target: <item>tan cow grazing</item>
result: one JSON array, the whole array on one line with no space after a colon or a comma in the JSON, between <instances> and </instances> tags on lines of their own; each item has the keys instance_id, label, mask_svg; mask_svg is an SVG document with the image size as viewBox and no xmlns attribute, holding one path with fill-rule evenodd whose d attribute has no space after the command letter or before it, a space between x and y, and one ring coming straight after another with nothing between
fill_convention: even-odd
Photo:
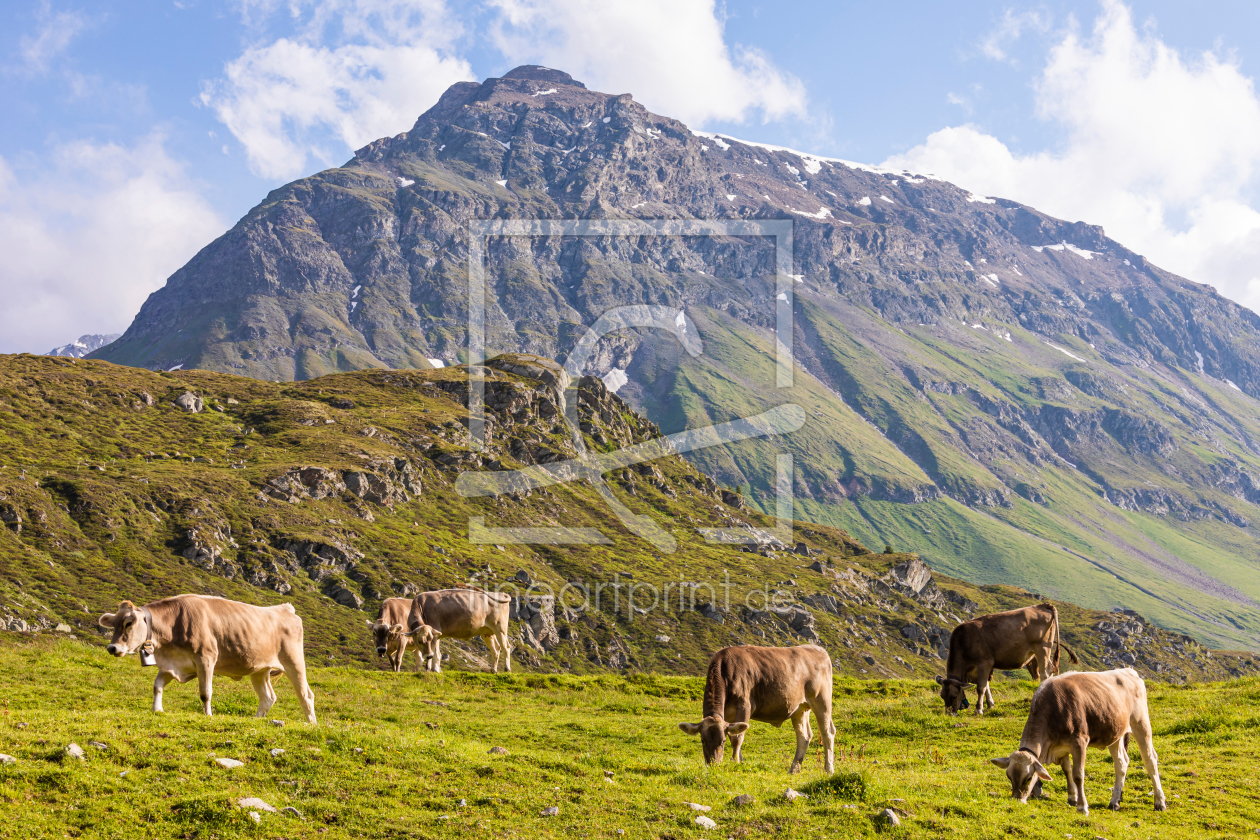
<instances>
[{"instance_id":1,"label":"tan cow grazing","mask_svg":"<svg viewBox=\"0 0 1260 840\"><path fill-rule=\"evenodd\" d=\"M1154 809L1161 812L1167 808L1160 780L1144 681L1132 668L1092 673L1069 673L1047 679L1035 692L1017 752L990 761L1005 770L1012 787L1012 796L1025 804L1030 796L1042 799L1041 782L1051 779L1044 765L1058 763L1068 781L1068 803L1085 815L1089 811L1084 789L1084 764L1087 747L1108 747L1114 761L1115 779L1109 808L1119 810L1129 759L1127 747L1131 736L1137 740L1146 773L1153 783Z\"/></svg>"},{"instance_id":2,"label":"tan cow grazing","mask_svg":"<svg viewBox=\"0 0 1260 840\"><path fill-rule=\"evenodd\" d=\"M264 717L277 698L270 681L272 674L284 672L292 684L307 721L316 724L313 694L306 681L303 642L303 624L290 603L261 607L210 596L184 594L156 601L141 607L124 600L115 613L102 615L97 623L114 631L106 651L117 657L150 649L159 668L154 684L153 712L163 712L163 689L172 679L184 683L196 676L205 713L210 716L213 681L215 674L238 680L249 676L260 702L256 717Z\"/></svg>"},{"instance_id":3,"label":"tan cow grazing","mask_svg":"<svg viewBox=\"0 0 1260 840\"><path fill-rule=\"evenodd\" d=\"M736 763L742 761L742 742L752 720L769 723L777 727L787 720L792 720L797 739L797 748L789 773L799 772L812 736L808 714L814 711L822 736L826 773L833 772L835 727L832 720L832 667L828 653L821 646L769 647L741 645L718 650L710 659L702 705L703 719L697 723L680 723L678 728L690 735L699 735L706 764L721 762L726 739L730 738Z\"/></svg>"},{"instance_id":4,"label":"tan cow grazing","mask_svg":"<svg viewBox=\"0 0 1260 840\"><path fill-rule=\"evenodd\" d=\"M974 683L977 687L976 715L984 714L986 699L990 709L995 705L989 683L993 670L1014 670L1026 667L1034 679L1041 680L1059 672L1060 644L1057 608L1052 604L1044 604L978 617L957 626L951 633L945 677L937 676L937 682L942 686L940 694L951 714L967 707L966 687ZM1073 664L1080 664L1076 654L1064 645Z\"/></svg>"},{"instance_id":5,"label":"tan cow grazing","mask_svg":"<svg viewBox=\"0 0 1260 840\"><path fill-rule=\"evenodd\" d=\"M511 648L508 637L510 597L469 587L422 592L412 600L408 618L409 635L422 651L430 671L441 672L440 638L444 637L463 640L481 636L493 654L493 671L497 673L502 662L506 671L511 671Z\"/></svg>"},{"instance_id":6,"label":"tan cow grazing","mask_svg":"<svg viewBox=\"0 0 1260 840\"><path fill-rule=\"evenodd\" d=\"M387 655L393 671L400 672L409 638L406 625L413 598L387 598L383 602L376 621L364 620L373 635L378 656ZM418 670L424 670L425 666L424 648L418 644L429 640L422 637L418 642L415 652Z\"/></svg>"}]
</instances>

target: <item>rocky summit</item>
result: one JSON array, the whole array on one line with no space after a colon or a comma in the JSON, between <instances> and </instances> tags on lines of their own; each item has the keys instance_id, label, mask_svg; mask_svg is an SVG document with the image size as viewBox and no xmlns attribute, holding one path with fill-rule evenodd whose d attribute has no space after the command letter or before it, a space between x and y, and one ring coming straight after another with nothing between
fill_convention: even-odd
<instances>
[{"instance_id":1,"label":"rocky summit","mask_svg":"<svg viewBox=\"0 0 1260 840\"><path fill-rule=\"evenodd\" d=\"M125 334L94 357L157 370L200 368L286 382L361 368L426 369L468 361L470 223L489 219L690 220L792 223L792 266L778 264L775 240L731 228L723 235L491 236L484 240L485 355L526 352L564 361L602 315L619 306L647 304L678 311L704 347L683 347L677 333L640 327L618 330L583 352L583 374L599 377L666 432L714 424L791 402L805 409L806 424L792 433L688 454L724 486L745 488L751 505L773 510L776 452L794 455L797 516L843 528L869 544L917 552L936 569L983 583L1015 583L1097 609L1134 609L1158 625L1224 646L1260 647L1256 524L1260 522L1260 318L1203 286L1163 271L1085 222L1063 222L1012 201L973 194L924 173L893 171L701 133L648 111L629 94L596 93L558 70L523 66L500 78L454 85L405 133L370 143L345 164L278 189L153 293ZM775 328L791 312L792 387L777 388Z\"/></svg>"}]
</instances>

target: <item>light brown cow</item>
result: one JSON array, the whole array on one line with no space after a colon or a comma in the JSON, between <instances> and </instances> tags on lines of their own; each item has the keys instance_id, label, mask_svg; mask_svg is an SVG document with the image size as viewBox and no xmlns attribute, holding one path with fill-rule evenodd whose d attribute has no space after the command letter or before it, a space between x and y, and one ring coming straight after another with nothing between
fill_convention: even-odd
<instances>
[{"instance_id":1,"label":"light brown cow","mask_svg":"<svg viewBox=\"0 0 1260 840\"><path fill-rule=\"evenodd\" d=\"M995 705L989 683L993 670L1014 670L1026 667L1033 678L1040 680L1059 672L1060 646L1058 612L1052 603L1042 604L978 617L957 626L951 633L945 677L937 676L937 682L942 686L940 694L951 714L967 707L966 686L974 683L977 687L976 715L984 714L986 699L990 709ZM1072 663L1080 664L1076 654L1063 645Z\"/></svg>"},{"instance_id":2,"label":"light brown cow","mask_svg":"<svg viewBox=\"0 0 1260 840\"><path fill-rule=\"evenodd\" d=\"M742 742L752 720L769 723L777 727L790 718L796 734L797 748L789 773L799 772L812 736L809 721L810 711L815 714L821 732L826 773L833 772L835 727L832 720L832 666L828 653L821 646L767 647L742 645L720 649L710 658L702 704L703 719L698 723L680 723L678 728L690 735L699 735L706 764L721 762L726 738L730 739L736 763L742 761Z\"/></svg>"},{"instance_id":3,"label":"light brown cow","mask_svg":"<svg viewBox=\"0 0 1260 840\"><path fill-rule=\"evenodd\" d=\"M124 600L116 612L100 616L99 625L114 629L107 651L118 658L148 648L156 659L158 671L154 684L153 712L162 712L164 687L173 679L183 684L196 675L205 713L210 716L213 680L216 674L238 680L249 676L260 701L256 717L264 717L277 698L270 681L272 674L285 673L291 682L308 722L316 723L313 694L306 681L303 642L303 624L290 603L261 607L210 596L184 594L156 601L141 607Z\"/></svg>"},{"instance_id":4,"label":"light brown cow","mask_svg":"<svg viewBox=\"0 0 1260 840\"><path fill-rule=\"evenodd\" d=\"M406 625L413 600L409 598L386 598L382 605L376 621L364 620L373 635L378 656L388 654L390 665L395 672L400 672L407 644L411 638L407 631ZM428 627L422 629L416 641L415 652L418 670L424 670L426 659L424 654L427 646L440 634Z\"/></svg>"},{"instance_id":5,"label":"light brown cow","mask_svg":"<svg viewBox=\"0 0 1260 840\"><path fill-rule=\"evenodd\" d=\"M441 672L440 638L444 637L465 640L481 636L493 654L493 672L498 672L501 660L507 672L511 670L511 648L508 637L510 597L469 587L422 592L413 599L408 617L409 636L424 652L428 670Z\"/></svg>"},{"instance_id":6,"label":"light brown cow","mask_svg":"<svg viewBox=\"0 0 1260 840\"><path fill-rule=\"evenodd\" d=\"M1129 761L1128 746L1131 735L1137 740L1146 773L1153 783L1154 810L1165 811L1166 801L1160 780L1144 681L1132 668L1094 673L1069 673L1047 679L1035 692L1018 750L1009 756L991 759L992 763L1005 770L1012 787L1012 796L1025 804L1029 797L1044 798L1040 783L1051 778L1044 765L1058 762L1068 781L1068 803L1085 815L1089 811L1084 789L1084 764L1087 747L1108 747L1114 761L1115 779L1109 808L1118 811Z\"/></svg>"}]
</instances>

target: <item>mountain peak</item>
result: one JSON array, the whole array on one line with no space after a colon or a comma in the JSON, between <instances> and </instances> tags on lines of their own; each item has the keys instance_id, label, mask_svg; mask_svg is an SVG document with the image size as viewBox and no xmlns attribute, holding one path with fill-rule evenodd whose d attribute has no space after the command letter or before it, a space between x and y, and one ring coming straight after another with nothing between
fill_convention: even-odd
<instances>
[{"instance_id":1,"label":"mountain peak","mask_svg":"<svg viewBox=\"0 0 1260 840\"><path fill-rule=\"evenodd\" d=\"M565 72L537 65L523 65L517 67L505 74L500 78L516 80L531 80L551 84L560 84L586 89L586 84L576 80L570 75Z\"/></svg>"}]
</instances>

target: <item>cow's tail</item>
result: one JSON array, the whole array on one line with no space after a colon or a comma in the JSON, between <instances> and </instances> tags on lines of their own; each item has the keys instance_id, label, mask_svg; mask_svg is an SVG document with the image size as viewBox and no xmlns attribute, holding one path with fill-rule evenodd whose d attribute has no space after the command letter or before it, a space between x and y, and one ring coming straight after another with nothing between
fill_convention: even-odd
<instances>
[{"instance_id":1,"label":"cow's tail","mask_svg":"<svg viewBox=\"0 0 1260 840\"><path fill-rule=\"evenodd\" d=\"M1060 662L1061 658L1060 649L1066 650L1069 656L1069 659L1072 664L1080 664L1080 661L1075 653L1065 645L1061 643L1061 631L1058 612L1056 606L1050 603L1044 605L1048 607L1052 615L1052 635L1054 640L1053 655L1053 661L1056 673L1061 672L1061 667Z\"/></svg>"}]
</instances>

